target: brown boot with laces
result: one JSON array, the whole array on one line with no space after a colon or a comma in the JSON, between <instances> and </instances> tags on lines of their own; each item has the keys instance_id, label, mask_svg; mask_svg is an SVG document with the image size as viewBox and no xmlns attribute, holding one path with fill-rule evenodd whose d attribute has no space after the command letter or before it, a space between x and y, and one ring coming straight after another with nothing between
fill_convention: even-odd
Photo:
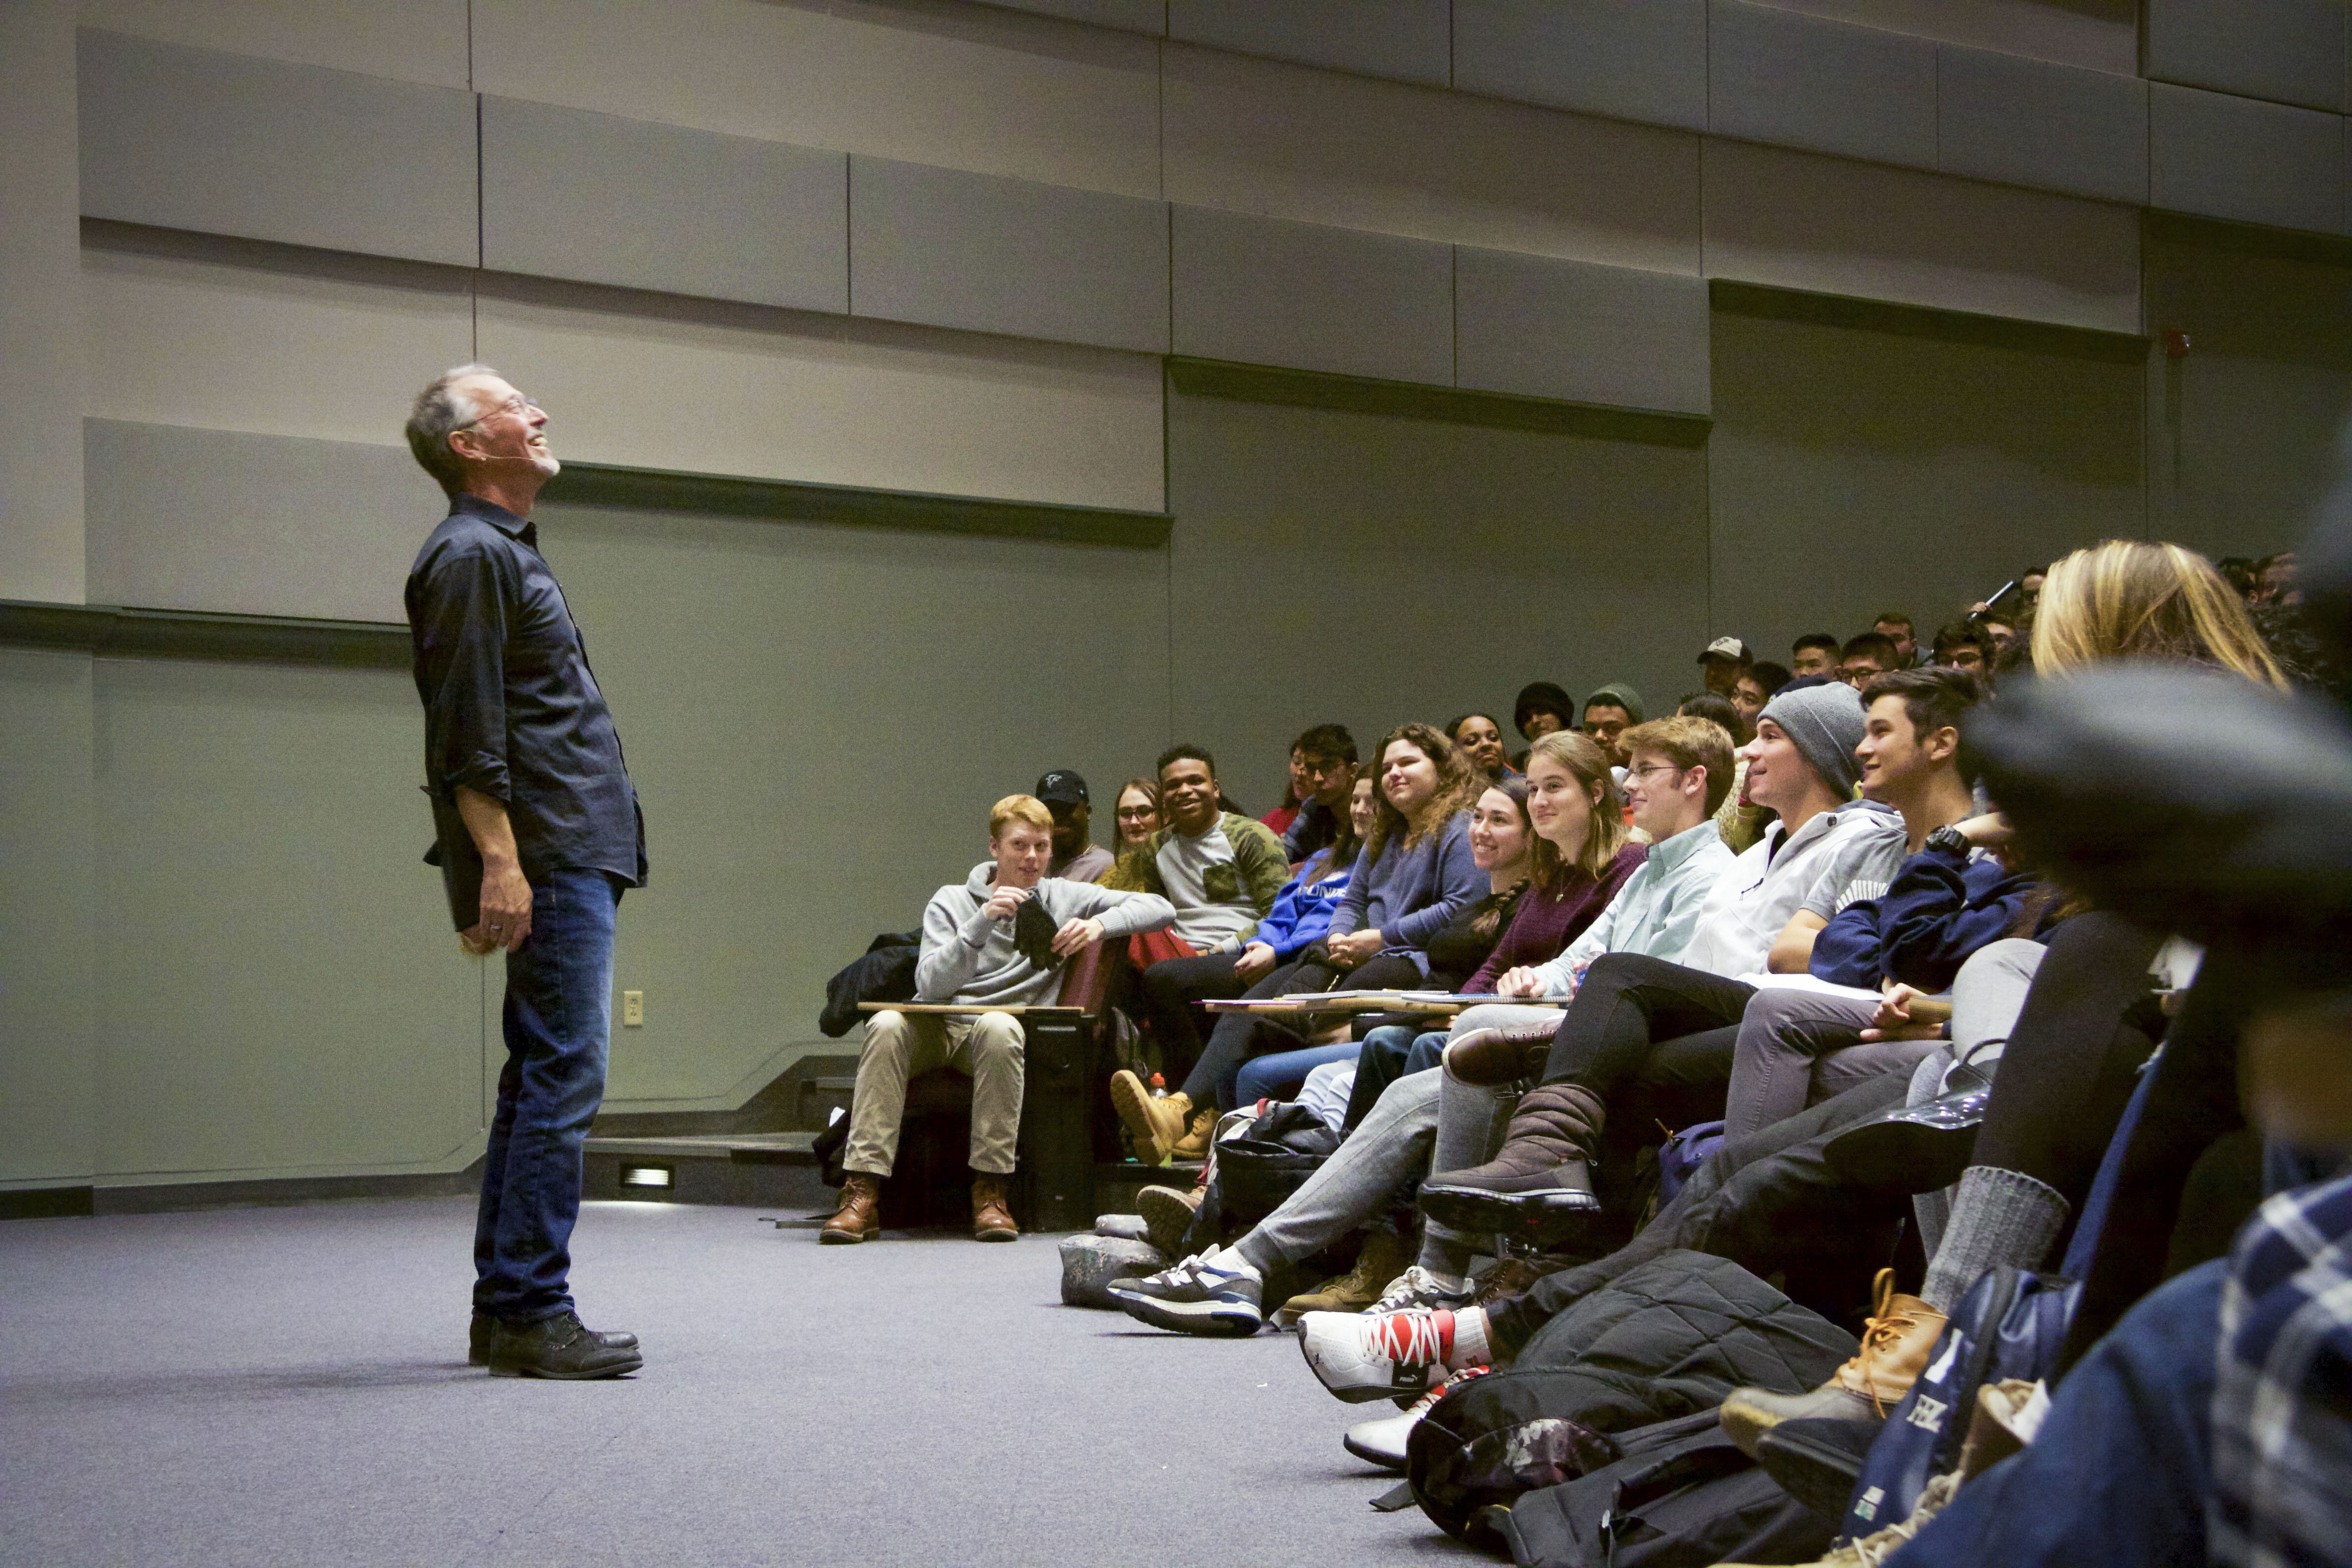
<instances>
[{"instance_id":1,"label":"brown boot with laces","mask_svg":"<svg viewBox=\"0 0 2352 1568\"><path fill-rule=\"evenodd\" d=\"M1762 1433L1786 1420L1832 1419L1881 1423L1917 1380L1946 1325L1946 1316L1918 1298L1893 1291L1894 1270L1883 1268L1875 1279L1875 1308L1867 1321L1859 1351L1821 1386L1803 1394L1784 1394L1754 1388L1737 1389L1726 1401L1720 1414L1721 1427L1742 1451L1754 1458L1756 1442Z\"/></svg>"},{"instance_id":2,"label":"brown boot with laces","mask_svg":"<svg viewBox=\"0 0 2352 1568\"><path fill-rule=\"evenodd\" d=\"M837 1213L820 1229L819 1241L823 1245L855 1244L873 1239L879 1235L879 1178L866 1173L852 1172L846 1173Z\"/></svg>"},{"instance_id":3,"label":"brown boot with laces","mask_svg":"<svg viewBox=\"0 0 2352 1568\"><path fill-rule=\"evenodd\" d=\"M977 1173L971 1190L975 1239L986 1242L1003 1242L1015 1240L1020 1233L1009 1212L1008 1179L1003 1174Z\"/></svg>"}]
</instances>

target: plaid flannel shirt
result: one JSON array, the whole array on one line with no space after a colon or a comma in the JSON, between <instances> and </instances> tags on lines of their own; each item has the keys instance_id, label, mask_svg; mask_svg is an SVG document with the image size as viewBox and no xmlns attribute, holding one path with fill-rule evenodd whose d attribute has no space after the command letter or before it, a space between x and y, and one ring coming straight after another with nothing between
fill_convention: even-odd
<instances>
[{"instance_id":1,"label":"plaid flannel shirt","mask_svg":"<svg viewBox=\"0 0 2352 1568\"><path fill-rule=\"evenodd\" d=\"M2352 1563L2352 1176L2280 1193L2263 1204L2235 1241L2221 1305L2212 1424L2214 1485L2207 1521L2210 1561L2235 1568L2267 1568Z\"/></svg>"}]
</instances>

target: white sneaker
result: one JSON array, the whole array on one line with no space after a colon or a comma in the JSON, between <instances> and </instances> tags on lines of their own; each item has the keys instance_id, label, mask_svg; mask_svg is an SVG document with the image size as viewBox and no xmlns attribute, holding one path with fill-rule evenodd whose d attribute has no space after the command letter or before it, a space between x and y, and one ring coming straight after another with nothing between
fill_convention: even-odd
<instances>
[{"instance_id":1,"label":"white sneaker","mask_svg":"<svg viewBox=\"0 0 2352 1568\"><path fill-rule=\"evenodd\" d=\"M1360 1403L1423 1392L1444 1375L1434 1314L1423 1309L1380 1315L1308 1311L1298 1320L1300 1342L1307 1363L1325 1387L1344 1402Z\"/></svg>"},{"instance_id":2,"label":"white sneaker","mask_svg":"<svg viewBox=\"0 0 2352 1568\"><path fill-rule=\"evenodd\" d=\"M1415 1264L1390 1283L1381 1298L1365 1310L1374 1314L1416 1309L1452 1308L1468 1303L1474 1289L1467 1281L1449 1286L1429 1269Z\"/></svg>"},{"instance_id":3,"label":"white sneaker","mask_svg":"<svg viewBox=\"0 0 2352 1568\"><path fill-rule=\"evenodd\" d=\"M1484 1374L1487 1369L1475 1368L1453 1373L1442 1386L1430 1390L1401 1415L1362 1422L1349 1428L1342 1439L1347 1452L1373 1465L1401 1472L1406 1468L1408 1442L1412 1429L1446 1395L1462 1384Z\"/></svg>"}]
</instances>

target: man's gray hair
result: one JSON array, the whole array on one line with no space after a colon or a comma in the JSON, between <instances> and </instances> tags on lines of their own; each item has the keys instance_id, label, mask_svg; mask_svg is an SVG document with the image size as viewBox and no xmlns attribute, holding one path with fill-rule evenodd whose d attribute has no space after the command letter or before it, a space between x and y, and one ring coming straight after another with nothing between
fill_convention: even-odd
<instances>
[{"instance_id":1,"label":"man's gray hair","mask_svg":"<svg viewBox=\"0 0 2352 1568\"><path fill-rule=\"evenodd\" d=\"M457 494L464 479L464 463L448 443L449 435L476 422L482 416L473 399L454 392L455 383L474 376L497 374L492 367L478 363L458 365L440 374L417 395L405 427L405 436L415 459L451 495Z\"/></svg>"}]
</instances>

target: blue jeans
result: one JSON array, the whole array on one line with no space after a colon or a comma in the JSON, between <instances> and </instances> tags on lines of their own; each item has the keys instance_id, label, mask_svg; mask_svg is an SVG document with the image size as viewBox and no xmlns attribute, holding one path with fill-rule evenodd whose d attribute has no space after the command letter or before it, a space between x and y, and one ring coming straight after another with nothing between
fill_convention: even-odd
<instances>
[{"instance_id":1,"label":"blue jeans","mask_svg":"<svg viewBox=\"0 0 2352 1568\"><path fill-rule=\"evenodd\" d=\"M2053 1388L2052 1407L2032 1446L1968 1482L1916 1539L1888 1559L1888 1568L1968 1568L1996 1563L2007 1568L2074 1568L2085 1564L2201 1565L2207 1562L2205 1512L2211 1488L2210 1409L2215 1381L2219 1309L2227 1258L2190 1268L2144 1298Z\"/></svg>"},{"instance_id":2,"label":"blue jeans","mask_svg":"<svg viewBox=\"0 0 2352 1568\"><path fill-rule=\"evenodd\" d=\"M533 1322L572 1309L568 1285L569 1242L580 1205L584 1139L603 1098L609 1047L612 949L622 882L604 871L561 869L533 886L531 931L520 950L509 955L502 1021L508 1052L488 1146L475 1246L474 1307L516 1323Z\"/></svg>"},{"instance_id":3,"label":"blue jeans","mask_svg":"<svg viewBox=\"0 0 2352 1568\"><path fill-rule=\"evenodd\" d=\"M1248 1108L1261 1099L1294 1100L1310 1071L1329 1062L1355 1060L1360 1048L1356 1041L1345 1041L1335 1044L1266 1054L1250 1059L1242 1066L1235 1079L1234 1102L1237 1108Z\"/></svg>"}]
</instances>

